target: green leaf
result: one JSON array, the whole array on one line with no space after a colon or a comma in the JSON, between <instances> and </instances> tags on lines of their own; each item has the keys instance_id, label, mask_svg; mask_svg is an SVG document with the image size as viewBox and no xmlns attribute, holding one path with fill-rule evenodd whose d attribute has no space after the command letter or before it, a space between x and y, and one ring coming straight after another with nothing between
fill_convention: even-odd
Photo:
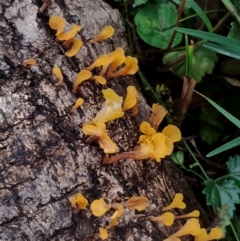
<instances>
[{"instance_id":1,"label":"green leaf","mask_svg":"<svg viewBox=\"0 0 240 241\"><path fill-rule=\"evenodd\" d=\"M216 52L227 56L232 57L230 58L240 59L240 52L238 51L233 50L228 48L224 46L219 45L214 43L207 42L203 44L203 48L204 46L205 48Z\"/></svg>"},{"instance_id":2,"label":"green leaf","mask_svg":"<svg viewBox=\"0 0 240 241\"><path fill-rule=\"evenodd\" d=\"M240 137L237 137L237 138L217 148L206 155L206 157L211 157L225 151L233 148L240 145Z\"/></svg>"},{"instance_id":3,"label":"green leaf","mask_svg":"<svg viewBox=\"0 0 240 241\"><path fill-rule=\"evenodd\" d=\"M211 74L217 60L217 56L215 52L207 50L202 47L200 47L195 50L194 49L193 56L191 62L191 69L188 75L188 77L192 78L197 81L200 82L205 74ZM163 63L166 64L170 62L174 61L180 57L185 54L185 51L177 51L175 52L171 52L165 55L163 59ZM173 73L181 78L186 75L185 74L186 66L185 60L184 62L181 62L170 69Z\"/></svg>"},{"instance_id":4,"label":"green leaf","mask_svg":"<svg viewBox=\"0 0 240 241\"><path fill-rule=\"evenodd\" d=\"M222 66L221 73L223 74L233 76L240 75L240 67L239 69L240 64L240 60L233 59L229 59L225 61L224 60L223 68Z\"/></svg>"},{"instance_id":5,"label":"green leaf","mask_svg":"<svg viewBox=\"0 0 240 241\"><path fill-rule=\"evenodd\" d=\"M237 183L238 181L240 186L240 156L238 155L233 156L235 157L229 157L229 161L226 163L229 173L229 177L237 181Z\"/></svg>"},{"instance_id":6,"label":"green leaf","mask_svg":"<svg viewBox=\"0 0 240 241\"><path fill-rule=\"evenodd\" d=\"M159 4L148 4L140 9L136 15L134 19L135 23L137 27L137 31L142 40L150 45L158 48L165 49L167 48L170 39L174 30L170 27L173 27L177 20L177 12L175 8L171 5L158 3ZM172 46L173 47L180 43L182 38L182 34L177 33L174 39Z\"/></svg>"},{"instance_id":7,"label":"green leaf","mask_svg":"<svg viewBox=\"0 0 240 241\"><path fill-rule=\"evenodd\" d=\"M240 24L236 21L235 21L231 24L232 26L229 32L227 37L233 39L240 40Z\"/></svg>"},{"instance_id":8,"label":"green leaf","mask_svg":"<svg viewBox=\"0 0 240 241\"><path fill-rule=\"evenodd\" d=\"M207 16L204 12L198 5L194 0L186 0L186 1L192 8L197 14L201 19L206 26L209 32L212 32L212 25Z\"/></svg>"},{"instance_id":9,"label":"green leaf","mask_svg":"<svg viewBox=\"0 0 240 241\"><path fill-rule=\"evenodd\" d=\"M173 161L177 164L181 166L184 166L184 153L181 151L177 151L176 153L172 153L171 157Z\"/></svg>"},{"instance_id":10,"label":"green leaf","mask_svg":"<svg viewBox=\"0 0 240 241\"><path fill-rule=\"evenodd\" d=\"M233 217L233 213L236 208L235 209L235 204L239 204L240 202L239 196L240 190L235 184L233 180L226 180L226 178L223 182L219 183L215 183L214 180L210 179L211 180L206 180L205 183L206 187L203 191L204 194L206 194L207 201L207 205L212 205L215 212L216 211L218 207L219 208L225 204L227 204L229 209L228 208L228 212L231 219L232 215Z\"/></svg>"},{"instance_id":11,"label":"green leaf","mask_svg":"<svg viewBox=\"0 0 240 241\"><path fill-rule=\"evenodd\" d=\"M148 0L134 0L134 6L138 6L144 4L148 2Z\"/></svg>"},{"instance_id":12,"label":"green leaf","mask_svg":"<svg viewBox=\"0 0 240 241\"><path fill-rule=\"evenodd\" d=\"M239 120L224 109L216 103L207 97L196 91L194 91L203 97L212 105L221 113L230 121L234 124L239 128L240 128L240 120Z\"/></svg>"},{"instance_id":13,"label":"green leaf","mask_svg":"<svg viewBox=\"0 0 240 241\"><path fill-rule=\"evenodd\" d=\"M196 37L200 38L204 40L219 44L235 51L240 52L240 41L233 39L228 38L220 35L202 31L190 29L175 27L174 29L179 32L183 33Z\"/></svg>"}]
</instances>

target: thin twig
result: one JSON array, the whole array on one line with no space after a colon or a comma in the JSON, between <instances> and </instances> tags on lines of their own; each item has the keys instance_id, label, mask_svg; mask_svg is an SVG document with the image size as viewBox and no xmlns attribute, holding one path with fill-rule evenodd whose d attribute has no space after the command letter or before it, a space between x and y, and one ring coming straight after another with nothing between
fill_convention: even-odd
<instances>
[{"instance_id":1,"label":"thin twig","mask_svg":"<svg viewBox=\"0 0 240 241\"><path fill-rule=\"evenodd\" d=\"M42 6L40 7L39 12L42 13L43 13L45 9L46 9L49 4L51 0L44 0L44 2Z\"/></svg>"},{"instance_id":2,"label":"thin twig","mask_svg":"<svg viewBox=\"0 0 240 241\"><path fill-rule=\"evenodd\" d=\"M177 23L176 21L175 27L178 27L180 18L181 18L184 8L185 2L187 1L183 0L182 1L180 5L179 4L178 16ZM174 30L170 40L166 51L168 52L171 48L173 42L177 32L175 31L177 30Z\"/></svg>"}]
</instances>

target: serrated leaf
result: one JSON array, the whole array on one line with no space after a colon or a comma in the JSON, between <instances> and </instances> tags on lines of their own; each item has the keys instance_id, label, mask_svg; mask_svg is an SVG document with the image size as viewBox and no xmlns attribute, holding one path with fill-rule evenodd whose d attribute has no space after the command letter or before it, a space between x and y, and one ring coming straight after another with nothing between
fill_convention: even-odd
<instances>
[{"instance_id":1,"label":"serrated leaf","mask_svg":"<svg viewBox=\"0 0 240 241\"><path fill-rule=\"evenodd\" d=\"M137 27L137 31L142 40L150 45L158 48L165 49L167 48L170 39L174 30L170 27L173 27L177 20L177 11L173 6L169 4L158 3L156 4L148 4L140 9L136 15L134 19L135 23ZM182 36L182 34L177 33L174 39L172 46L173 47L180 43Z\"/></svg>"},{"instance_id":2,"label":"serrated leaf","mask_svg":"<svg viewBox=\"0 0 240 241\"><path fill-rule=\"evenodd\" d=\"M219 208L225 204L227 204L229 209L228 208L228 212L231 219L232 216L235 209L235 204L239 204L240 202L239 196L240 190L235 184L233 180L228 180L226 179L222 182L216 183L214 180L210 179L211 180L206 180L205 183L206 187L203 191L204 194L206 194L207 200L207 205L212 205L215 212L216 211L218 207Z\"/></svg>"},{"instance_id":3,"label":"serrated leaf","mask_svg":"<svg viewBox=\"0 0 240 241\"><path fill-rule=\"evenodd\" d=\"M229 177L238 181L239 181L239 186L240 184L240 156L238 155L233 156L235 157L229 157L229 161L226 163L229 173Z\"/></svg>"},{"instance_id":4,"label":"serrated leaf","mask_svg":"<svg viewBox=\"0 0 240 241\"><path fill-rule=\"evenodd\" d=\"M194 51L192 59L191 68L191 69L188 76L199 82L200 82L205 74L211 74L217 60L217 56L215 52L207 50L202 47L200 47L195 50ZM163 59L163 63L166 64L173 61L177 59L182 55L184 55L185 51L177 51L175 52L171 52L165 55ZM186 64L185 61L178 64L171 68L170 69L173 73L181 78L185 75Z\"/></svg>"}]
</instances>

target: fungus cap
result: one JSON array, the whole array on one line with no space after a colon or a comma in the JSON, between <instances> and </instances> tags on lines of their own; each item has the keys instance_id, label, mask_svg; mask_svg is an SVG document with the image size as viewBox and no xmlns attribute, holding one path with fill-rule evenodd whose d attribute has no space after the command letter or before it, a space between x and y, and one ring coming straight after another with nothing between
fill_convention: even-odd
<instances>
[{"instance_id":1,"label":"fungus cap","mask_svg":"<svg viewBox=\"0 0 240 241\"><path fill-rule=\"evenodd\" d=\"M166 226L171 226L173 224L174 220L174 214L170 212L166 212L161 215L156 217L151 216L153 217L151 217L149 218L153 221L156 221L161 223L165 225Z\"/></svg>"},{"instance_id":2,"label":"fungus cap","mask_svg":"<svg viewBox=\"0 0 240 241\"><path fill-rule=\"evenodd\" d=\"M65 52L65 55L69 57L72 57L76 55L81 48L83 44L83 42L79 39L78 39L74 40L74 41L71 49Z\"/></svg>"},{"instance_id":3,"label":"fungus cap","mask_svg":"<svg viewBox=\"0 0 240 241\"><path fill-rule=\"evenodd\" d=\"M74 93L75 95L78 86L84 81L90 78L91 78L92 74L90 71L86 70L83 70L78 73L80 74L78 74L73 86L72 93Z\"/></svg>"},{"instance_id":4,"label":"fungus cap","mask_svg":"<svg viewBox=\"0 0 240 241\"><path fill-rule=\"evenodd\" d=\"M96 200L95 200L91 203L90 208L94 216L95 216L99 217L103 215L109 210L111 206L107 204L106 203L103 198L101 198Z\"/></svg>"},{"instance_id":5,"label":"fungus cap","mask_svg":"<svg viewBox=\"0 0 240 241\"><path fill-rule=\"evenodd\" d=\"M90 43L93 43L105 40L109 38L113 35L115 31L113 27L111 26L105 26L101 31L97 37L91 40L90 39Z\"/></svg>"},{"instance_id":6,"label":"fungus cap","mask_svg":"<svg viewBox=\"0 0 240 241\"><path fill-rule=\"evenodd\" d=\"M58 80L58 82L54 85L57 86L62 85L63 81L63 77L61 69L57 66L55 66L52 70L54 74Z\"/></svg>"},{"instance_id":7,"label":"fungus cap","mask_svg":"<svg viewBox=\"0 0 240 241\"><path fill-rule=\"evenodd\" d=\"M54 15L49 19L49 24L52 29L57 30L56 36L57 36L63 32L65 27L66 20L64 18Z\"/></svg>"},{"instance_id":8,"label":"fungus cap","mask_svg":"<svg viewBox=\"0 0 240 241\"><path fill-rule=\"evenodd\" d=\"M167 210L175 208L184 209L186 208L186 204L182 201L183 199L183 194L181 193L176 193L173 200L171 204L161 209L164 211L168 211Z\"/></svg>"}]
</instances>

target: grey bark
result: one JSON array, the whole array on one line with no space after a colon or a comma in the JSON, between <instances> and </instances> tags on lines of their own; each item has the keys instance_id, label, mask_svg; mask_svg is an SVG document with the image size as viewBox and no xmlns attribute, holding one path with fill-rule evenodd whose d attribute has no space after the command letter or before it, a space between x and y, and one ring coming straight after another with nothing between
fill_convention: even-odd
<instances>
[{"instance_id":1,"label":"grey bark","mask_svg":"<svg viewBox=\"0 0 240 241\"><path fill-rule=\"evenodd\" d=\"M122 47L127 50L124 24L119 12L110 8L107 4L99 0L90 1L78 0L53 0L43 14L37 13L43 2L38 0L2 0L0 6L0 240L36 241L47 240L100 240L97 229L109 224L109 214L99 218L93 217L88 207L84 212L75 214L68 200L69 197L79 192L83 193L89 202L102 197L109 203L125 200L135 195L144 195L150 199L151 205L143 212L126 211L124 216L119 221L119 225L111 230L109 240L133 241L138 240L154 241L162 240L175 231L185 222L177 221L173 227L163 228L158 224L148 221L145 216L161 214L161 208L171 202L171 197L177 192L183 192L188 207L185 212L200 208L180 170L166 159L160 164L153 161L141 161L125 160L109 166L102 166L103 152L97 145L87 145L80 128L83 123L90 121L101 107L103 100L101 92L102 86L89 81L82 84L78 89L77 95L72 95L71 88L78 72L88 66L100 55L111 52L117 47ZM144 120L148 120L150 114L144 98L140 96L140 114L133 118L127 114L121 119L108 123L107 127L110 135L117 144L120 152L131 150L136 145L139 134L138 125ZM85 43L80 52L72 58L73 64L66 58L55 41L55 35L47 23L52 14L66 17L69 27L73 22L82 26L79 36ZM124 96L128 85L137 85L134 77L124 77L109 81L106 87L111 87L119 94ZM109 40L91 45L86 41L96 36L104 25L113 25L116 30L114 37ZM56 80L51 72L54 65L58 65L62 69L64 76L64 85L55 87ZM68 113L78 97L86 99L84 105L73 114ZM36 66L22 67L23 59L34 58L38 61Z\"/></svg>"}]
</instances>

